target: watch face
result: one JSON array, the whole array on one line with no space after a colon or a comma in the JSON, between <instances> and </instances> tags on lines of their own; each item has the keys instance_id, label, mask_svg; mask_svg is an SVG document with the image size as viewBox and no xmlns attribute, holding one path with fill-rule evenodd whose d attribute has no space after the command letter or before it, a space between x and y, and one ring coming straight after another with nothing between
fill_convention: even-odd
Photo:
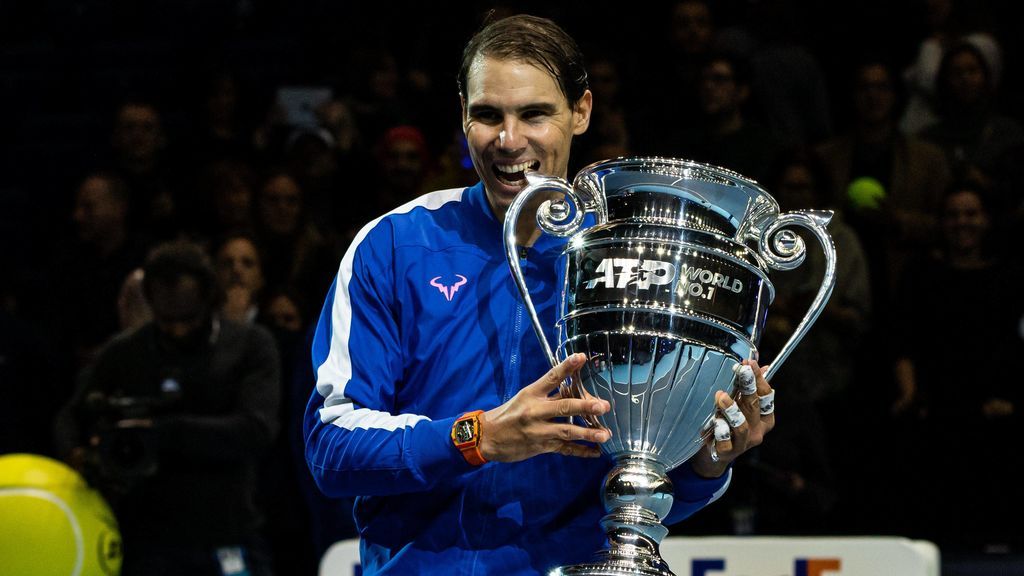
<instances>
[{"instance_id":1,"label":"watch face","mask_svg":"<svg viewBox=\"0 0 1024 576\"><path fill-rule=\"evenodd\" d=\"M456 423L455 430L455 434L456 442L460 444L474 440L474 422L471 420L464 420Z\"/></svg>"}]
</instances>

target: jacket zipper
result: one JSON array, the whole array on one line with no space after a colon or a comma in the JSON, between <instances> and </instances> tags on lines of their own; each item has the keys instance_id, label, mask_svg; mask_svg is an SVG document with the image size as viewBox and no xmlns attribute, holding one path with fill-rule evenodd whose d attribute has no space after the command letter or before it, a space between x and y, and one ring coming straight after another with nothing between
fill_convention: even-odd
<instances>
[{"instance_id":1,"label":"jacket zipper","mask_svg":"<svg viewBox=\"0 0 1024 576\"><path fill-rule=\"evenodd\" d=\"M525 306L521 296L516 299L514 314L512 340L512 351L505 386L502 397L502 403L509 401L519 389L519 381L518 383L520 358L522 323ZM526 247L518 247L518 253L520 260L520 266L526 268L528 250ZM526 274L524 269L524 279Z\"/></svg>"}]
</instances>

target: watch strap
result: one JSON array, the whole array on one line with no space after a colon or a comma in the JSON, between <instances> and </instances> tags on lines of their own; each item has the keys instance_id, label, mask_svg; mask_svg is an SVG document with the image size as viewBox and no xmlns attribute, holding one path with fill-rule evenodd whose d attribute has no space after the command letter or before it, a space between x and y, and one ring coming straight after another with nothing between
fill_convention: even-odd
<instances>
[{"instance_id":1,"label":"watch strap","mask_svg":"<svg viewBox=\"0 0 1024 576\"><path fill-rule=\"evenodd\" d=\"M451 438L453 442L468 463L474 466L480 466L487 462L487 461L480 451L479 446L482 433L482 427L479 416L485 411L481 410L477 410L471 412L465 413L456 420L452 428ZM472 440L464 443L459 443L456 437L456 432L461 422L468 421L472 421L475 431Z\"/></svg>"}]
</instances>

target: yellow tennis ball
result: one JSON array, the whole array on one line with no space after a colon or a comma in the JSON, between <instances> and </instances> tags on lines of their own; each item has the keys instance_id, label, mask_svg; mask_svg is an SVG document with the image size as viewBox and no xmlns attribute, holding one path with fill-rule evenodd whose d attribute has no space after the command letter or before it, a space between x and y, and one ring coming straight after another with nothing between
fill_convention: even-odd
<instances>
[{"instance_id":1,"label":"yellow tennis ball","mask_svg":"<svg viewBox=\"0 0 1024 576\"><path fill-rule=\"evenodd\" d=\"M881 201L887 196L884 185L876 179L871 177L860 177L853 180L849 185L847 189L847 194L851 205L856 209L878 209Z\"/></svg>"},{"instance_id":2,"label":"yellow tennis ball","mask_svg":"<svg viewBox=\"0 0 1024 576\"><path fill-rule=\"evenodd\" d=\"M111 510L100 494L91 488L77 472L62 463L42 456L27 454L0 455L0 572L22 576L115 576L120 573L122 548L119 530Z\"/></svg>"}]
</instances>

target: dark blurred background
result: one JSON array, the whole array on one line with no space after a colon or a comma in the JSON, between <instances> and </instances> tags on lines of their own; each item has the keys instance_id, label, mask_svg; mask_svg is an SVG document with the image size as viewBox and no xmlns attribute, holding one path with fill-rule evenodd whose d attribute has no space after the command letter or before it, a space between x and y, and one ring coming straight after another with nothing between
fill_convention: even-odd
<instances>
[{"instance_id":1,"label":"dark blurred background","mask_svg":"<svg viewBox=\"0 0 1024 576\"><path fill-rule=\"evenodd\" d=\"M283 362L282 441L267 467L285 467L300 513L268 512L284 532L292 524L322 544L352 534L343 503L318 500L303 476L297 421L311 386L305 342L344 250L362 224L423 192L475 183L461 131L456 76L463 45L486 19L523 12L551 17L578 40L587 60L596 109L590 131L575 143L571 172L599 159L632 154L686 157L726 166L758 180L788 209L831 208L838 212L833 228L840 259L839 286L823 318L778 377L780 426L764 447L742 462L727 498L673 530L679 534L891 534L933 539L949 554L1011 557L1021 550L1020 510L1019 372L1013 364L1024 350L1024 301L1015 231L1024 223L1022 46L1024 9L1018 2L939 0L824 2L805 0L742 0L630 3L589 1L424 3L227 0L0 2L0 346L3 450L53 454L50 419L74 390L76 377L112 335L148 321L133 274L151 246L183 237L205 246L221 273L221 314L266 325L278 338ZM777 278L780 298L773 307L762 354L769 359L805 312L824 264L813 254L803 272ZM241 234L257 269L227 246Z\"/></svg>"}]
</instances>

